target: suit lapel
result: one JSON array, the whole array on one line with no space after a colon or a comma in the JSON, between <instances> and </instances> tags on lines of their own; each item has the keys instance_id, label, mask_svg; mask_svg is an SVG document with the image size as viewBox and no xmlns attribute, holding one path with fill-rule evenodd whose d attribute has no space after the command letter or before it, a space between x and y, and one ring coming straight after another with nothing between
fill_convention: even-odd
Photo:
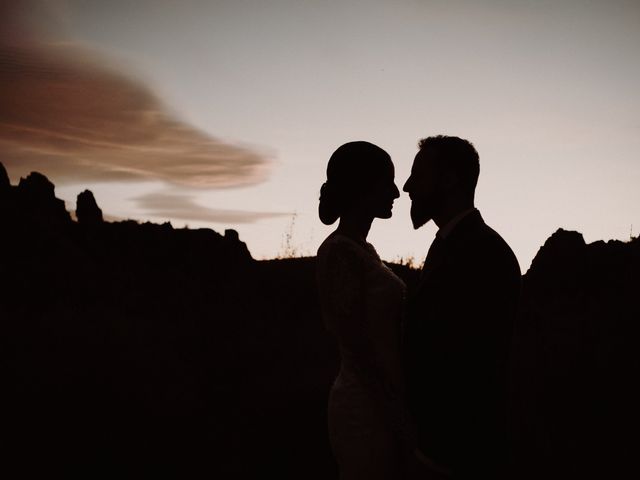
<instances>
[{"instance_id":1,"label":"suit lapel","mask_svg":"<svg viewBox=\"0 0 640 480\"><path fill-rule=\"evenodd\" d=\"M476 210L461 220L445 239L440 238L436 236L436 238L429 249L416 290L418 294L433 277L440 267L445 263L447 259L468 236L470 232L481 227L484 223L480 212Z\"/></svg>"},{"instance_id":2,"label":"suit lapel","mask_svg":"<svg viewBox=\"0 0 640 480\"><path fill-rule=\"evenodd\" d=\"M430 248L421 271L418 291L420 290L433 274L441 265L444 261L446 257L447 241L438 237L437 236Z\"/></svg>"}]
</instances>

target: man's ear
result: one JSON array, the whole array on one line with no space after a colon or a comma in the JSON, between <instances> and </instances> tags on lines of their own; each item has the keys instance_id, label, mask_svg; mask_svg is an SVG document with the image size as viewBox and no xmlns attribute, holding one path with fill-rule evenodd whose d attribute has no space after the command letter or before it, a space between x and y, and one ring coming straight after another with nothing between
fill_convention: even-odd
<instances>
[{"instance_id":1,"label":"man's ear","mask_svg":"<svg viewBox=\"0 0 640 480\"><path fill-rule=\"evenodd\" d=\"M443 190L447 191L451 190L456 187L459 182L458 176L456 174L453 170L444 170L440 179Z\"/></svg>"}]
</instances>

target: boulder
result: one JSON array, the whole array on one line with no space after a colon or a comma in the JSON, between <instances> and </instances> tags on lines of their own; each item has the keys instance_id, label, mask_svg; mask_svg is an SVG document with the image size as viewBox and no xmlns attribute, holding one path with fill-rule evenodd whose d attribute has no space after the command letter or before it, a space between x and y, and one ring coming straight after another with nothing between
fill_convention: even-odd
<instances>
[{"instance_id":1,"label":"boulder","mask_svg":"<svg viewBox=\"0 0 640 480\"><path fill-rule=\"evenodd\" d=\"M49 226L57 224L68 224L71 220L70 214L66 210L64 201L55 197L55 187L53 183L49 181L47 177L37 172L32 172L25 178L20 179L17 189L17 200L21 206L22 213L28 219L44 226Z\"/></svg>"},{"instance_id":2,"label":"boulder","mask_svg":"<svg viewBox=\"0 0 640 480\"><path fill-rule=\"evenodd\" d=\"M22 195L30 199L37 201L45 201L55 199L55 187L53 183L49 181L47 177L38 172L32 172L25 178L21 178L19 182L18 188Z\"/></svg>"},{"instance_id":3,"label":"boulder","mask_svg":"<svg viewBox=\"0 0 640 480\"><path fill-rule=\"evenodd\" d=\"M0 161L0 194L4 194L5 192L9 191L11 187L9 178L6 170L2 163Z\"/></svg>"},{"instance_id":4,"label":"boulder","mask_svg":"<svg viewBox=\"0 0 640 480\"><path fill-rule=\"evenodd\" d=\"M87 225L95 225L103 223L103 216L102 211L98 206L93 194L90 190L86 190L78 194L76 204L76 216L80 224Z\"/></svg>"}]
</instances>

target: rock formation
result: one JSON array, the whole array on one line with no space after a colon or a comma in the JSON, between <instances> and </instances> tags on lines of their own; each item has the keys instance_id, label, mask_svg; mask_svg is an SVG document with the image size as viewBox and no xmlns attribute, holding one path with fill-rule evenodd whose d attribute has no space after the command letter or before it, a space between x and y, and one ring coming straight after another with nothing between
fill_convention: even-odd
<instances>
[{"instance_id":1,"label":"rock formation","mask_svg":"<svg viewBox=\"0 0 640 480\"><path fill-rule=\"evenodd\" d=\"M0 195L6 194L10 189L11 187L9 178L6 170L3 164L0 161Z\"/></svg>"},{"instance_id":2,"label":"rock formation","mask_svg":"<svg viewBox=\"0 0 640 480\"><path fill-rule=\"evenodd\" d=\"M23 215L26 221L32 221L41 226L46 228L51 227L58 227L71 223L70 213L66 210L64 201L55 197L55 189L54 184L47 179L47 177L37 172L32 172L25 178L21 178L16 190L15 208L17 213Z\"/></svg>"},{"instance_id":3,"label":"rock formation","mask_svg":"<svg viewBox=\"0 0 640 480\"><path fill-rule=\"evenodd\" d=\"M97 225L103 223L103 216L102 211L98 206L92 192L90 190L86 190L77 195L76 210L76 216L80 224L85 225Z\"/></svg>"}]
</instances>

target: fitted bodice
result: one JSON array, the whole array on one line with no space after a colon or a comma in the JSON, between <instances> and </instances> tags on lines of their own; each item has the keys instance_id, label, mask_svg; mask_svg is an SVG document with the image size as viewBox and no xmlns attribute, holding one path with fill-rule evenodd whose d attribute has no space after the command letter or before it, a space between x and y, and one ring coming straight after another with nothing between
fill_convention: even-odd
<instances>
[{"instance_id":1,"label":"fitted bodice","mask_svg":"<svg viewBox=\"0 0 640 480\"><path fill-rule=\"evenodd\" d=\"M317 259L317 280L321 307L326 328L337 337L342 360L341 382L353 382L365 385L375 380L371 376L383 371L384 383L396 383L399 379L387 377L394 375L396 359L390 357L387 353L400 351L401 325L405 291L405 283L384 264L371 244L357 242L339 233L333 233L319 247ZM384 351L380 355L380 345Z\"/></svg>"}]
</instances>

